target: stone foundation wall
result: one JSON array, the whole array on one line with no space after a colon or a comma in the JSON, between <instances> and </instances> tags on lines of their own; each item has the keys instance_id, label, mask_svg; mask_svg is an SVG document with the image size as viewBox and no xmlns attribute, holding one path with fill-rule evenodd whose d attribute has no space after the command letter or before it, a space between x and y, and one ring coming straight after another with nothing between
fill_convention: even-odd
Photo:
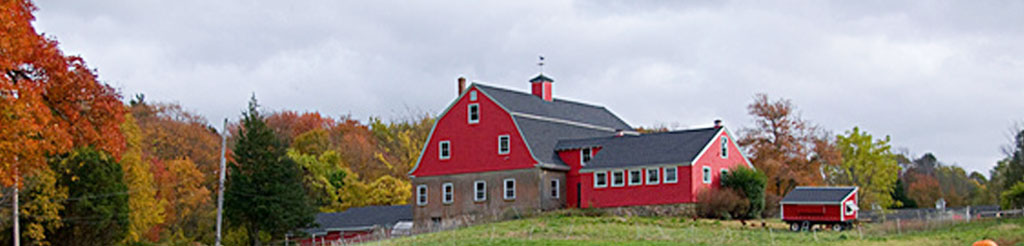
<instances>
[{"instance_id":1,"label":"stone foundation wall","mask_svg":"<svg viewBox=\"0 0 1024 246\"><path fill-rule=\"evenodd\" d=\"M602 210L608 214L622 216L634 216L653 217L657 216L678 217L692 217L696 215L696 204L692 203L685 204L650 205L637 206L633 206L609 208L597 208L597 210Z\"/></svg>"}]
</instances>

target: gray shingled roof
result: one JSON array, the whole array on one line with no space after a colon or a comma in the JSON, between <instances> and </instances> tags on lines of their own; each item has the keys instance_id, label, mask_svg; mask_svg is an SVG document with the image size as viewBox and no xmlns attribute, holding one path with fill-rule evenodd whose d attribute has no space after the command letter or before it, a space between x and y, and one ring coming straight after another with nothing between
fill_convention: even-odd
<instances>
[{"instance_id":1,"label":"gray shingled roof","mask_svg":"<svg viewBox=\"0 0 1024 246\"><path fill-rule=\"evenodd\" d=\"M472 84L476 87L498 102L508 110L513 112L522 113L551 118L577 122L614 129L619 129L632 131L634 129L621 119L604 107L591 105L577 102L564 100L555 98L550 103L532 94L479 84Z\"/></svg>"},{"instance_id":2,"label":"gray shingled roof","mask_svg":"<svg viewBox=\"0 0 1024 246\"><path fill-rule=\"evenodd\" d=\"M786 195L780 203L840 203L849 195L856 190L856 187L797 187Z\"/></svg>"},{"instance_id":3,"label":"gray shingled roof","mask_svg":"<svg viewBox=\"0 0 1024 246\"><path fill-rule=\"evenodd\" d=\"M636 136L629 135L617 137L605 137L582 139L562 140L557 143L555 150L579 149L580 148L600 146L601 149L582 170L665 164L686 164L692 162L708 143L712 141L719 129L715 128L696 129L648 134Z\"/></svg>"},{"instance_id":4,"label":"gray shingled roof","mask_svg":"<svg viewBox=\"0 0 1024 246\"><path fill-rule=\"evenodd\" d=\"M555 149L555 145L562 139L593 137L600 137L613 136L615 132L605 131L583 127L540 120L525 117L513 116L519 127L519 128L538 161L547 164L553 164L567 167L556 154Z\"/></svg>"},{"instance_id":5,"label":"gray shingled roof","mask_svg":"<svg viewBox=\"0 0 1024 246\"><path fill-rule=\"evenodd\" d=\"M389 227L400 221L412 221L413 217L411 205L402 205L398 206L371 206L350 208L342 212L330 213L320 213L315 216L315 222L318 227L305 230L308 233L322 233L333 229L370 227L377 226Z\"/></svg>"}]
</instances>

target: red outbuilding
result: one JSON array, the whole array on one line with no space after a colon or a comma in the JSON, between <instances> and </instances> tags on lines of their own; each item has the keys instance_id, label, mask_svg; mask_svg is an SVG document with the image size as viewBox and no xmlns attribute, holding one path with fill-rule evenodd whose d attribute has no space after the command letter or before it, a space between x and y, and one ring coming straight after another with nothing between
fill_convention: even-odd
<instances>
[{"instance_id":1,"label":"red outbuilding","mask_svg":"<svg viewBox=\"0 0 1024 246\"><path fill-rule=\"evenodd\" d=\"M780 203L781 219L788 224L791 230L796 231L809 229L816 225L825 225L836 231L850 228L857 217L859 209L857 199L858 187L797 187L786 195Z\"/></svg>"}]
</instances>

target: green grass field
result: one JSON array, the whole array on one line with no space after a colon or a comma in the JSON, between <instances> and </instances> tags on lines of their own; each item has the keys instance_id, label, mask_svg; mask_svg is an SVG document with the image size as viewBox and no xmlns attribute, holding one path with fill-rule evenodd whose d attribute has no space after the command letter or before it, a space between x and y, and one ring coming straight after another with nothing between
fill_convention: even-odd
<instances>
[{"instance_id":1,"label":"green grass field","mask_svg":"<svg viewBox=\"0 0 1024 246\"><path fill-rule=\"evenodd\" d=\"M621 217L614 216L590 217L562 213L543 215L532 218L479 225L453 230L425 234L371 243L371 245L585 245L828 245L969 245L975 241L987 238L996 240L1001 245L1024 245L1024 219L981 220L970 223L951 223L900 227L901 233L896 232L892 225L868 224L854 230L841 232L790 232L785 230L785 225L777 220L769 222L769 228L742 226L739 221L694 220L681 218Z\"/></svg>"}]
</instances>

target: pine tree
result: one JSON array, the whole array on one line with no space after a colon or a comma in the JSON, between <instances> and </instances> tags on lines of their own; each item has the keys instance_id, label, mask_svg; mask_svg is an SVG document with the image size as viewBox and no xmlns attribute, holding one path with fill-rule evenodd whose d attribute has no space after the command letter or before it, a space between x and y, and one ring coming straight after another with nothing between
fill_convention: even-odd
<instances>
[{"instance_id":1,"label":"pine tree","mask_svg":"<svg viewBox=\"0 0 1024 246\"><path fill-rule=\"evenodd\" d=\"M264 117L260 114L255 96L254 95L249 104L248 111L244 113L233 151L235 159L231 162L225 193L225 213L228 219L233 225L246 227L251 245L261 245L260 235L279 238L296 229L309 226L313 221L316 210L303 185L300 167L286 155L286 148L265 123Z\"/></svg>"},{"instance_id":2,"label":"pine tree","mask_svg":"<svg viewBox=\"0 0 1024 246\"><path fill-rule=\"evenodd\" d=\"M64 210L60 212L64 225L55 232L52 242L56 245L113 245L123 240L127 235L130 224L129 191L123 180L124 175L121 166L109 154L88 147L77 149L67 156L55 159L54 168L60 176L56 184L67 188L69 198L64 202Z\"/></svg>"}]
</instances>

